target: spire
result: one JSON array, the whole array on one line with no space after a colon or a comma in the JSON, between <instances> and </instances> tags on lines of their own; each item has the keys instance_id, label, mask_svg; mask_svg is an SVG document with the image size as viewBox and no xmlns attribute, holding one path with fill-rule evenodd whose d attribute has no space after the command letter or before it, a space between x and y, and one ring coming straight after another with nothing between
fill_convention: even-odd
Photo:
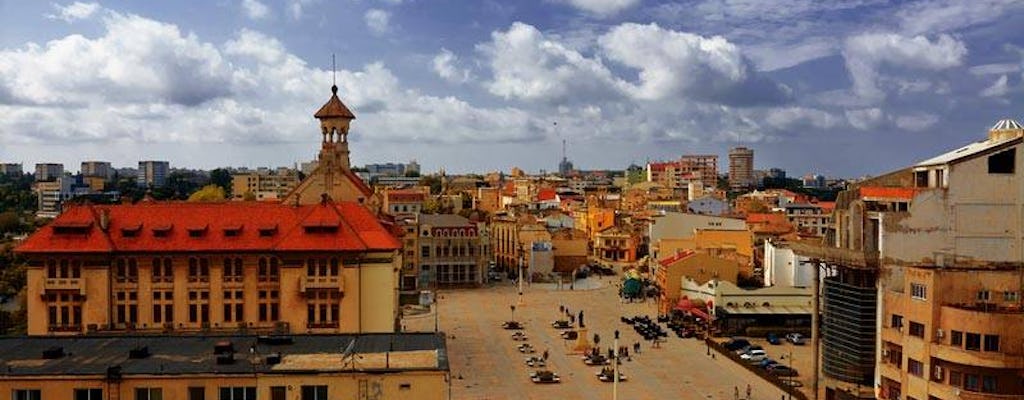
<instances>
[{"instance_id":1,"label":"spire","mask_svg":"<svg viewBox=\"0 0 1024 400\"><path fill-rule=\"evenodd\" d=\"M355 119L354 115L340 100L337 95L338 87L333 84L331 88L332 94L330 98L313 116L318 119L333 118Z\"/></svg>"}]
</instances>

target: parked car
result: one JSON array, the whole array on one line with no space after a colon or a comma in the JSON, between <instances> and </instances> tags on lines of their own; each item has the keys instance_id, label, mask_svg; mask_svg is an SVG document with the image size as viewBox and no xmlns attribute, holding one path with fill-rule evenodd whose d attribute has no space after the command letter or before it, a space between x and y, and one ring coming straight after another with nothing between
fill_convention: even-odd
<instances>
[{"instance_id":1,"label":"parked car","mask_svg":"<svg viewBox=\"0 0 1024 400\"><path fill-rule=\"evenodd\" d=\"M759 345L750 345L739 350L735 352L740 355L748 354L754 351L764 351L763 347Z\"/></svg>"},{"instance_id":2,"label":"parked car","mask_svg":"<svg viewBox=\"0 0 1024 400\"><path fill-rule=\"evenodd\" d=\"M781 364L777 364L767 369L770 374L778 376L790 377L794 377L799 375L797 370L791 368Z\"/></svg>"},{"instance_id":3,"label":"parked car","mask_svg":"<svg viewBox=\"0 0 1024 400\"><path fill-rule=\"evenodd\" d=\"M766 337L766 339L769 344L776 345L780 345L781 341L778 335L774 333L768 333Z\"/></svg>"},{"instance_id":4,"label":"parked car","mask_svg":"<svg viewBox=\"0 0 1024 400\"><path fill-rule=\"evenodd\" d=\"M759 362L758 366L763 369L767 369L774 365L778 365L778 361L768 358L765 359Z\"/></svg>"},{"instance_id":5,"label":"parked car","mask_svg":"<svg viewBox=\"0 0 1024 400\"><path fill-rule=\"evenodd\" d=\"M750 342L746 339L742 338L733 338L724 344L724 346L727 350L734 351L742 349L751 346Z\"/></svg>"},{"instance_id":6,"label":"parked car","mask_svg":"<svg viewBox=\"0 0 1024 400\"><path fill-rule=\"evenodd\" d=\"M786 340L795 345L803 345L805 340L803 336L799 333L791 333L786 335Z\"/></svg>"},{"instance_id":7,"label":"parked car","mask_svg":"<svg viewBox=\"0 0 1024 400\"><path fill-rule=\"evenodd\" d=\"M764 350L756 349L750 351L747 353L741 355L740 358L748 362L754 363L758 363L763 360L767 359L767 354Z\"/></svg>"}]
</instances>

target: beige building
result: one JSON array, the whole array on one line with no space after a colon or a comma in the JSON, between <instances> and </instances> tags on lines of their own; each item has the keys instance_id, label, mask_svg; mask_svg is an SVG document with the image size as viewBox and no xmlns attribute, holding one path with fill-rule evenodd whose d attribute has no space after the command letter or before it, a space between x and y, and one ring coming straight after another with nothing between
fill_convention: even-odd
<instances>
[{"instance_id":1,"label":"beige building","mask_svg":"<svg viewBox=\"0 0 1024 400\"><path fill-rule=\"evenodd\" d=\"M114 170L112 167L110 162L100 161L84 161L81 163L80 174L86 177L96 177L108 180L112 178L114 174Z\"/></svg>"},{"instance_id":2,"label":"beige building","mask_svg":"<svg viewBox=\"0 0 1024 400\"><path fill-rule=\"evenodd\" d=\"M487 228L458 215L448 214L420 214L418 218L417 235L419 279L418 286L422 288L434 287L434 285L449 286L473 286L483 284L486 274L486 267L489 260L489 248L488 237L482 232Z\"/></svg>"},{"instance_id":3,"label":"beige building","mask_svg":"<svg viewBox=\"0 0 1024 400\"><path fill-rule=\"evenodd\" d=\"M729 178L730 188L734 190L746 189L756 185L754 174L754 151L745 147L737 147L729 150Z\"/></svg>"},{"instance_id":4,"label":"beige building","mask_svg":"<svg viewBox=\"0 0 1024 400\"><path fill-rule=\"evenodd\" d=\"M69 340L39 337L1 338L0 346L4 367L0 372L0 392L12 399L86 399L179 400L238 399L296 400L393 398L438 400L446 399L449 391L449 368L444 335L420 334L254 336L250 335L218 336L88 336Z\"/></svg>"},{"instance_id":5,"label":"beige building","mask_svg":"<svg viewBox=\"0 0 1024 400\"><path fill-rule=\"evenodd\" d=\"M145 201L134 204L73 206L21 243L14 251L27 260L28 334L33 335L76 335L84 333L119 332L171 333L250 330L317 333L394 332L398 315L398 272L401 266L401 244L364 204L359 180L347 181L347 150L342 151L348 120L335 116L340 102L335 94L319 114L324 138L320 167L301 186L292 192L295 202L244 202L190 203Z\"/></svg>"},{"instance_id":6,"label":"beige building","mask_svg":"<svg viewBox=\"0 0 1024 400\"><path fill-rule=\"evenodd\" d=\"M300 180L297 171L287 168L278 168L276 171L264 170L232 174L232 197L236 199L242 199L248 194L252 194L256 200L268 200L281 199L299 184Z\"/></svg>"},{"instance_id":7,"label":"beige building","mask_svg":"<svg viewBox=\"0 0 1024 400\"><path fill-rule=\"evenodd\" d=\"M836 230L826 237L834 241L835 247L794 246L794 250L838 273L824 280L823 370L827 396L896 399L1007 399L1024 397L1024 333L1024 304L1021 299L1024 279L1024 223L1020 213L1024 206L1024 185L1018 160L1024 158L1024 129L1010 119L994 125L987 138L898 171L859 183L839 195L834 216Z\"/></svg>"}]
</instances>

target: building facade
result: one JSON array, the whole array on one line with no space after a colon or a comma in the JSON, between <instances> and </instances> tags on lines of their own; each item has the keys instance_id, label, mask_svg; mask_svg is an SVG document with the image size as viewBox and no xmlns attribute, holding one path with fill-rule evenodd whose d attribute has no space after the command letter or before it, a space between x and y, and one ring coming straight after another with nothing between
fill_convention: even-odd
<instances>
[{"instance_id":1,"label":"building facade","mask_svg":"<svg viewBox=\"0 0 1024 400\"><path fill-rule=\"evenodd\" d=\"M64 169L63 164L55 163L37 163L35 166L35 170L34 177L37 182L42 181L53 181L60 177L62 177L64 173Z\"/></svg>"},{"instance_id":2,"label":"building facade","mask_svg":"<svg viewBox=\"0 0 1024 400\"><path fill-rule=\"evenodd\" d=\"M164 187L167 183L167 179L170 173L169 161L151 161L139 161L138 168L137 185L142 187L157 188Z\"/></svg>"},{"instance_id":3,"label":"building facade","mask_svg":"<svg viewBox=\"0 0 1024 400\"><path fill-rule=\"evenodd\" d=\"M232 174L232 197L236 199L243 199L249 192L258 200L264 200L281 199L288 193L298 185L300 181L298 171L288 168L279 168L273 171L267 170L262 170L244 173Z\"/></svg>"},{"instance_id":4,"label":"building facade","mask_svg":"<svg viewBox=\"0 0 1024 400\"><path fill-rule=\"evenodd\" d=\"M423 288L438 286L475 286L483 283L486 275L487 265L490 259L488 237L481 231L487 228L460 216L452 214L420 214L418 218L417 235L419 278L418 287Z\"/></svg>"},{"instance_id":5,"label":"building facade","mask_svg":"<svg viewBox=\"0 0 1024 400\"><path fill-rule=\"evenodd\" d=\"M93 177L102 178L106 180L113 178L114 174L114 170L112 167L110 162L100 161L83 161L81 164L80 172L83 177Z\"/></svg>"},{"instance_id":6,"label":"building facade","mask_svg":"<svg viewBox=\"0 0 1024 400\"><path fill-rule=\"evenodd\" d=\"M0 163L0 175L11 176L20 176L24 174L22 164L18 163Z\"/></svg>"},{"instance_id":7,"label":"building facade","mask_svg":"<svg viewBox=\"0 0 1024 400\"><path fill-rule=\"evenodd\" d=\"M730 188L734 190L740 190L749 188L755 185L754 176L754 150L744 147L736 147L729 150L729 178Z\"/></svg>"},{"instance_id":8,"label":"building facade","mask_svg":"<svg viewBox=\"0 0 1024 400\"><path fill-rule=\"evenodd\" d=\"M444 335L420 334L320 335L266 336L247 335L214 336L89 336L77 338L13 337L0 339L5 368L0 373L0 393L12 399L116 399L149 400L171 399L190 400L220 399L315 400L332 398L361 399L375 398L446 399L449 391L449 368Z\"/></svg>"}]
</instances>

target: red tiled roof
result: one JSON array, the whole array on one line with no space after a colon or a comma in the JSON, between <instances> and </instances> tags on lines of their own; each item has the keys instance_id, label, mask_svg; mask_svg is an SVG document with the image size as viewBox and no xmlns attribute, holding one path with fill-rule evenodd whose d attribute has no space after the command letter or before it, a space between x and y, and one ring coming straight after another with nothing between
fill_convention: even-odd
<instances>
[{"instance_id":1,"label":"red tiled roof","mask_svg":"<svg viewBox=\"0 0 1024 400\"><path fill-rule=\"evenodd\" d=\"M197 203L171 202L148 202L129 205L82 205L70 207L52 223L36 231L15 250L20 253L77 252L167 252L190 251L366 251L399 249L401 245L369 211L359 204L351 202L331 202L312 205L292 206L275 203L249 202ZM72 231L61 227L71 223L79 224L88 221L93 225ZM109 212L109 229L100 229L100 214ZM197 237L190 235L190 228L209 227ZM154 229L169 228L162 236L156 236ZM235 236L226 236L225 230L240 229ZM271 235L260 235L262 229Z\"/></svg>"},{"instance_id":2,"label":"red tiled roof","mask_svg":"<svg viewBox=\"0 0 1024 400\"><path fill-rule=\"evenodd\" d=\"M541 189L537 195L537 200L542 201L555 200L557 196L556 190L552 189Z\"/></svg>"},{"instance_id":3,"label":"red tiled roof","mask_svg":"<svg viewBox=\"0 0 1024 400\"><path fill-rule=\"evenodd\" d=\"M772 223L787 222L785 214L777 213L751 213L747 215L746 222L750 224L767 223Z\"/></svg>"},{"instance_id":4,"label":"red tiled roof","mask_svg":"<svg viewBox=\"0 0 1024 400\"><path fill-rule=\"evenodd\" d=\"M869 187L862 187L859 189L861 197L863 198L874 197L872 198L901 199L912 200L917 191L917 188L899 187Z\"/></svg>"},{"instance_id":5,"label":"red tiled roof","mask_svg":"<svg viewBox=\"0 0 1024 400\"><path fill-rule=\"evenodd\" d=\"M684 250L686 251L678 252L659 261L660 265L667 267L677 262L695 254L695 251L691 250Z\"/></svg>"}]
</instances>

